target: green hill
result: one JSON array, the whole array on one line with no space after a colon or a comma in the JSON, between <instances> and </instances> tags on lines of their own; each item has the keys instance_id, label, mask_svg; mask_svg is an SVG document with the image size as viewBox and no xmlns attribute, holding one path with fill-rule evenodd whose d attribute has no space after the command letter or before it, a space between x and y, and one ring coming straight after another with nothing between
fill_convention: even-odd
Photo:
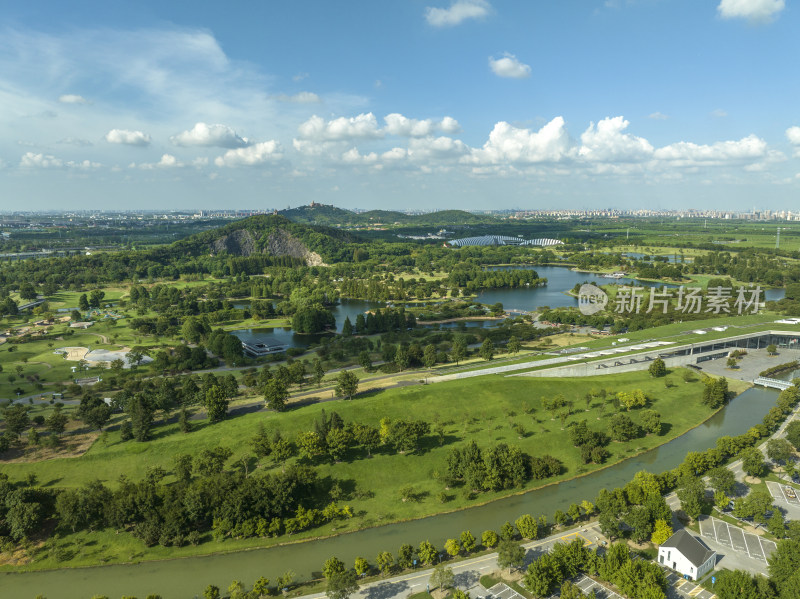
<instances>
[{"instance_id":1,"label":"green hill","mask_svg":"<svg viewBox=\"0 0 800 599\"><path fill-rule=\"evenodd\" d=\"M318 204L313 202L309 205L279 211L278 214L294 222L316 225L326 225L330 226L350 224L355 224L359 222L358 215L353 212L330 205Z\"/></svg>"},{"instance_id":2,"label":"green hill","mask_svg":"<svg viewBox=\"0 0 800 599\"><path fill-rule=\"evenodd\" d=\"M281 215L257 215L234 222L222 227L193 235L162 249L175 257L228 254L232 256L248 256L256 254L265 254L273 256L286 256L305 260L310 265L339 259L348 244L359 241L356 236L348 232L321 226L314 226L293 222Z\"/></svg>"},{"instance_id":3,"label":"green hill","mask_svg":"<svg viewBox=\"0 0 800 599\"><path fill-rule=\"evenodd\" d=\"M422 214L411 215L396 211L380 210L373 210L361 213L357 213L329 205L313 203L309 205L280 211L280 215L294 222L316 225L341 226L365 226L373 224L417 226L440 226L494 224L499 220L489 215L477 215L461 210L447 210Z\"/></svg>"}]
</instances>

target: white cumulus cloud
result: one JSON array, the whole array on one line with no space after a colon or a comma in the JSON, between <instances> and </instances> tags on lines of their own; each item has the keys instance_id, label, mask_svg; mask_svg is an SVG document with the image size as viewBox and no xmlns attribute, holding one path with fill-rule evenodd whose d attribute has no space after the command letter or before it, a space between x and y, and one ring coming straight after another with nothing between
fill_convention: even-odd
<instances>
[{"instance_id":1,"label":"white cumulus cloud","mask_svg":"<svg viewBox=\"0 0 800 599\"><path fill-rule=\"evenodd\" d=\"M479 164L523 163L557 162L569 155L571 142L562 116L553 119L538 131L515 127L505 121L496 123L487 141L481 149L473 149L467 161Z\"/></svg>"},{"instance_id":2,"label":"white cumulus cloud","mask_svg":"<svg viewBox=\"0 0 800 599\"><path fill-rule=\"evenodd\" d=\"M74 94L64 94L59 97L59 102L67 104L90 104L90 102L82 96Z\"/></svg>"},{"instance_id":3,"label":"white cumulus cloud","mask_svg":"<svg viewBox=\"0 0 800 599\"><path fill-rule=\"evenodd\" d=\"M718 12L722 18L730 19L733 18L743 18L753 22L767 22L772 19L785 8L785 0L721 0L717 8Z\"/></svg>"},{"instance_id":4,"label":"white cumulus cloud","mask_svg":"<svg viewBox=\"0 0 800 599\"><path fill-rule=\"evenodd\" d=\"M225 154L216 158L214 162L220 167L251 166L275 161L281 159L283 156L279 143L273 139L265 142L256 143L246 147L228 150Z\"/></svg>"},{"instance_id":5,"label":"white cumulus cloud","mask_svg":"<svg viewBox=\"0 0 800 599\"><path fill-rule=\"evenodd\" d=\"M700 145L690 142L680 142L656 149L654 155L655 159L666 161L676 166L711 165L719 165L727 163L754 160L767 157L768 151L766 142L754 135L750 135L737 141L722 141L707 145Z\"/></svg>"},{"instance_id":6,"label":"white cumulus cloud","mask_svg":"<svg viewBox=\"0 0 800 599\"><path fill-rule=\"evenodd\" d=\"M437 121L430 119L421 120L408 118L398 113L393 113L386 116L384 120L386 124L385 131L390 134L394 135L410 137L426 137L431 135L438 130L447 133L455 133L460 130L460 126L456 120L451 117L444 117L441 121Z\"/></svg>"},{"instance_id":7,"label":"white cumulus cloud","mask_svg":"<svg viewBox=\"0 0 800 599\"><path fill-rule=\"evenodd\" d=\"M630 123L621 116L603 119L596 124L592 123L581 136L581 146L578 152L578 156L591 161L636 161L648 158L653 154L653 147L646 139L623 133Z\"/></svg>"},{"instance_id":8,"label":"white cumulus cloud","mask_svg":"<svg viewBox=\"0 0 800 599\"><path fill-rule=\"evenodd\" d=\"M364 155L360 154L357 148L354 147L343 153L341 157L342 161L349 164L372 164L376 162L378 158L377 154L374 151Z\"/></svg>"},{"instance_id":9,"label":"white cumulus cloud","mask_svg":"<svg viewBox=\"0 0 800 599\"><path fill-rule=\"evenodd\" d=\"M27 168L60 168L64 166L64 164L62 160L51 155L46 155L41 153L27 152L21 157L20 166Z\"/></svg>"},{"instance_id":10,"label":"white cumulus cloud","mask_svg":"<svg viewBox=\"0 0 800 599\"><path fill-rule=\"evenodd\" d=\"M489 56L489 65L491 69L497 76L507 78L515 78L520 79L529 77L531 72L531 67L521 62L512 54L504 53L503 57L496 59Z\"/></svg>"},{"instance_id":11,"label":"white cumulus cloud","mask_svg":"<svg viewBox=\"0 0 800 599\"><path fill-rule=\"evenodd\" d=\"M77 161L65 161L54 156L40 153L28 152L21 157L20 166L24 168L54 168L58 169L63 168L83 169L83 170L99 168L102 164L88 160Z\"/></svg>"},{"instance_id":12,"label":"white cumulus cloud","mask_svg":"<svg viewBox=\"0 0 800 599\"><path fill-rule=\"evenodd\" d=\"M340 117L327 122L321 117L315 115L300 125L298 129L300 138L308 140L329 141L337 141L353 139L378 138L382 137L383 133L380 129L376 118L373 113L361 114L354 117Z\"/></svg>"},{"instance_id":13,"label":"white cumulus cloud","mask_svg":"<svg viewBox=\"0 0 800 599\"><path fill-rule=\"evenodd\" d=\"M793 126L786 129L785 134L790 143L794 145L800 145L800 126Z\"/></svg>"},{"instance_id":14,"label":"white cumulus cloud","mask_svg":"<svg viewBox=\"0 0 800 599\"><path fill-rule=\"evenodd\" d=\"M486 17L491 12L491 6L487 0L455 0L448 8L426 7L425 12L425 17L428 23L435 27L446 27L458 25L464 21L470 19L478 19Z\"/></svg>"},{"instance_id":15,"label":"white cumulus cloud","mask_svg":"<svg viewBox=\"0 0 800 599\"><path fill-rule=\"evenodd\" d=\"M199 121L191 130L185 131L169 138L174 145L183 146L210 146L226 148L239 148L247 146L249 142L246 138L240 137L234 130L227 126L220 124L215 124L209 125Z\"/></svg>"},{"instance_id":16,"label":"white cumulus cloud","mask_svg":"<svg viewBox=\"0 0 800 599\"><path fill-rule=\"evenodd\" d=\"M119 129L112 129L106 134L105 138L108 143L121 144L137 146L146 146L150 144L151 140L150 136L140 131L135 131Z\"/></svg>"}]
</instances>

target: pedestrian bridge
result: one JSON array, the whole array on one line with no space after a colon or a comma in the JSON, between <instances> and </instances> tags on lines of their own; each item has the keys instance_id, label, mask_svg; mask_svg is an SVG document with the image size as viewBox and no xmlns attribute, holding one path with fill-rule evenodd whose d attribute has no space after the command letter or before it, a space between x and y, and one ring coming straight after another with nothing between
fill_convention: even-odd
<instances>
[{"instance_id":1,"label":"pedestrian bridge","mask_svg":"<svg viewBox=\"0 0 800 599\"><path fill-rule=\"evenodd\" d=\"M754 385L759 385L775 389L784 390L792 386L791 382L778 379L771 378L765 377L758 377L753 381Z\"/></svg>"}]
</instances>

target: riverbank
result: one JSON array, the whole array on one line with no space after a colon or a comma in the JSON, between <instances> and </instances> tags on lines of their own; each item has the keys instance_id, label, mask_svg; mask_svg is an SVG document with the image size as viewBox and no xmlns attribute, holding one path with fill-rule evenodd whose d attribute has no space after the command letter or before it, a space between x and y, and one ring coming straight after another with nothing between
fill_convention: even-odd
<instances>
[{"instance_id":1,"label":"riverbank","mask_svg":"<svg viewBox=\"0 0 800 599\"><path fill-rule=\"evenodd\" d=\"M730 405L703 424L666 444L633 458L627 459L609 468L554 485L473 508L397 524L378 527L316 541L249 551L239 551L211 556L125 565L6 574L0 574L0 586L20 597L34 596L40 593L65 599L82 599L101 592L110 596L125 594L146 595L154 592L170 598L189 598L200 594L208 583L225 589L232 579L251 581L262 574L272 579L290 569L297 573L296 581L319 577L319 565L334 554L348 564L359 555L371 560L381 551L395 552L401 544L408 543L414 546L427 539L437 547L463 530L471 530L479 537L482 530L497 530L503 521L515 519L524 513L550 515L554 509L565 509L571 503L594 498L599 490L624 486L640 470L660 472L676 467L689 451L701 451L713 446L718 436L742 434L776 404L777 392L753 388L733 400ZM68 588L72 595L58 592Z\"/></svg>"},{"instance_id":2,"label":"riverbank","mask_svg":"<svg viewBox=\"0 0 800 599\"><path fill-rule=\"evenodd\" d=\"M307 541L474 508L552 485L568 483L581 476L596 472L669 442L712 416L713 412L699 403L702 382L685 383L673 374L673 388L665 388L663 379L652 379L645 373L585 378L581 380L549 379L537 382L537 392L548 398L561 394L573 401L572 415L562 421L542 407L540 399L531 397L531 383L522 379L494 379L488 387L484 378L437 384L435 395L425 386L399 388L352 402L341 400L308 406L280 414L262 412L243 415L212 426L201 424L189 436L178 432L176 424L163 425L161 436L147 443L119 442L113 431L106 446L95 445L82 459L9 465L6 470L15 480L34 473L42 485L51 486L64 479L74 487L98 478L113 486L121 472L135 480L144 476L148 467L159 466L172 473L172 457L178 453L194 454L223 442L234 451L232 463L250 454L249 441L262 423L268 428L279 425L283 434L291 438L313 426L323 409L336 410L344 421L377 425L381 418L400 419L412 414L441 428L443 444L431 435L418 455L404 455L382 449L369 458L353 449L342 463L315 460L319 478L347 481L349 490L339 502L350 504L357 516L290 537L211 540L207 533L199 546L146 548L129 534L118 535L113 531L69 533L33 554L33 563L3 570L36 570L108 563L123 563L205 555ZM524 488L482 493L476 498L467 498L459 491L445 489L445 484L432 474L443 469L452 446L474 439L483 450L501 441L532 455L552 454L564 464L562 474L544 481L529 481ZM569 442L566 424L586 419L590 427L604 429L613 410L595 396L587 409L582 398L592 390L612 386L607 398L620 389L642 388L652 399L652 407L662 413L665 424L663 436L648 436L609 446L610 455L605 465L582 464L577 450ZM59 561L57 548L78 548L72 559ZM401 502L401 489L411 485L417 501ZM267 459L259 471L270 471L281 467ZM638 422L636 411L629 413Z\"/></svg>"}]
</instances>

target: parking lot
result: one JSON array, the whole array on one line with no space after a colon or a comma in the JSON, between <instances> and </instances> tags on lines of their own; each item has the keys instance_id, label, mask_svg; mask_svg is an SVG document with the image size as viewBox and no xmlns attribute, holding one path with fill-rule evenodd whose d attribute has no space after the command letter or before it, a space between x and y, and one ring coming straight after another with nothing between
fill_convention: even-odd
<instances>
[{"instance_id":1,"label":"parking lot","mask_svg":"<svg viewBox=\"0 0 800 599\"><path fill-rule=\"evenodd\" d=\"M575 583L580 589L584 593L588 595L594 589L595 595L598 599L623 599L620 595L614 592L595 581L585 576L581 576Z\"/></svg>"},{"instance_id":2,"label":"parking lot","mask_svg":"<svg viewBox=\"0 0 800 599\"><path fill-rule=\"evenodd\" d=\"M510 587L503 583L498 583L487 590L491 594L488 596L498 599L526 599Z\"/></svg>"},{"instance_id":3,"label":"parking lot","mask_svg":"<svg viewBox=\"0 0 800 599\"><path fill-rule=\"evenodd\" d=\"M724 546L729 547L735 551L747 554L750 557L766 563L768 556L776 549L776 544L757 535L743 531L742 529L712 517L706 517L699 520L701 536L711 539Z\"/></svg>"},{"instance_id":4,"label":"parking lot","mask_svg":"<svg viewBox=\"0 0 800 599\"><path fill-rule=\"evenodd\" d=\"M796 490L786 485L770 481L769 480L766 484L773 498L791 505L800 507L800 499L798 498Z\"/></svg>"}]
</instances>

